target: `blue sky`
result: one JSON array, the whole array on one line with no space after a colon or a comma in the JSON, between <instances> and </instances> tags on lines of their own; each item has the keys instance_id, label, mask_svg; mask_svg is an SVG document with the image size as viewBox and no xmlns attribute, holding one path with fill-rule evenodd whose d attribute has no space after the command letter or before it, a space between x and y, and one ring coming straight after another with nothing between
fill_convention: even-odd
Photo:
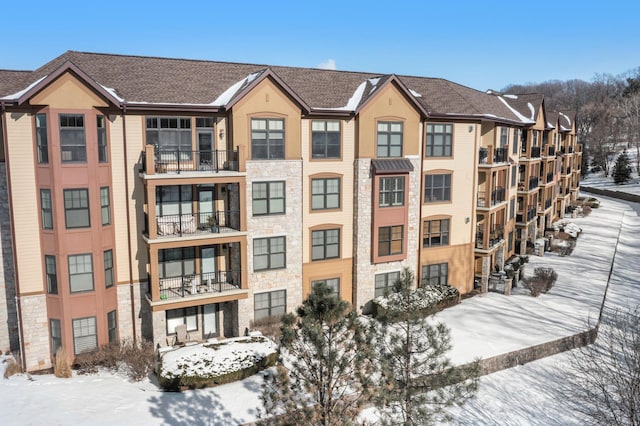
<instances>
[{"instance_id":1,"label":"blue sky","mask_svg":"<svg viewBox=\"0 0 640 426\"><path fill-rule=\"evenodd\" d=\"M339 70L440 77L481 90L502 88L506 85L579 78L589 81L597 74L620 74L640 67L640 2L611 0L607 2L541 0L536 2L483 0L362 2L358 0L288 1L274 0L231 2L202 1L154 2L122 1L92 2L72 0L61 2L39 1L8 2L2 6L0 69L34 69L67 50L184 58L308 67L332 64Z\"/></svg>"}]
</instances>

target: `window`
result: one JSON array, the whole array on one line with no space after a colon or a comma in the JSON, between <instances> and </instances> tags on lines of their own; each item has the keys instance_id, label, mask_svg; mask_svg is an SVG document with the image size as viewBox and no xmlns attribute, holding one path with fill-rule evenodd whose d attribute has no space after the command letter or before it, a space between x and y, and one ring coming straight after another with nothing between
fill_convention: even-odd
<instances>
[{"instance_id":1,"label":"window","mask_svg":"<svg viewBox=\"0 0 640 426\"><path fill-rule=\"evenodd\" d=\"M262 238L254 239L253 244L254 254L253 252L254 271L258 271L265 270L285 268L286 266L286 247L285 236L280 237Z\"/></svg>"},{"instance_id":2,"label":"window","mask_svg":"<svg viewBox=\"0 0 640 426\"><path fill-rule=\"evenodd\" d=\"M311 184L311 196L312 210L336 209L340 208L340 188L341 182L340 178L320 178L316 179L312 179Z\"/></svg>"},{"instance_id":3,"label":"window","mask_svg":"<svg viewBox=\"0 0 640 426\"><path fill-rule=\"evenodd\" d=\"M84 122L84 115L60 114L59 118L60 122L61 162L86 162L86 146Z\"/></svg>"},{"instance_id":4,"label":"window","mask_svg":"<svg viewBox=\"0 0 640 426\"><path fill-rule=\"evenodd\" d=\"M340 296L340 278L332 278L330 279L318 280L312 281L312 289L321 284L325 284L330 290L331 295L338 297Z\"/></svg>"},{"instance_id":5,"label":"window","mask_svg":"<svg viewBox=\"0 0 640 426\"><path fill-rule=\"evenodd\" d=\"M41 207L42 229L53 229L52 203L51 200L51 193L50 189L40 189Z\"/></svg>"},{"instance_id":6,"label":"window","mask_svg":"<svg viewBox=\"0 0 640 426\"><path fill-rule=\"evenodd\" d=\"M47 125L46 114L36 114L35 118L36 128L37 159L39 164L48 164L48 146Z\"/></svg>"},{"instance_id":7,"label":"window","mask_svg":"<svg viewBox=\"0 0 640 426\"><path fill-rule=\"evenodd\" d=\"M516 186L517 182L518 167L515 165L511 167L511 185L512 187Z\"/></svg>"},{"instance_id":8,"label":"window","mask_svg":"<svg viewBox=\"0 0 640 426\"><path fill-rule=\"evenodd\" d=\"M55 256L51 255L45 255L45 269L47 285L47 292L50 294L58 294L57 277L57 272L56 261Z\"/></svg>"},{"instance_id":9,"label":"window","mask_svg":"<svg viewBox=\"0 0 640 426\"><path fill-rule=\"evenodd\" d=\"M114 277L113 258L113 254L112 250L108 250L103 252L104 267L105 275L105 287L112 287L114 284Z\"/></svg>"},{"instance_id":10,"label":"window","mask_svg":"<svg viewBox=\"0 0 640 426\"><path fill-rule=\"evenodd\" d=\"M518 142L520 139L520 130L515 128L514 127L513 132L512 149L512 153L515 154L519 153L518 152Z\"/></svg>"},{"instance_id":11,"label":"window","mask_svg":"<svg viewBox=\"0 0 640 426\"><path fill-rule=\"evenodd\" d=\"M259 293L254 295L254 321L274 316L282 316L286 311L286 290L280 290L264 293Z\"/></svg>"},{"instance_id":12,"label":"window","mask_svg":"<svg viewBox=\"0 0 640 426\"><path fill-rule=\"evenodd\" d=\"M514 198L510 200L510 204L509 211L510 209L509 215L509 219L514 219L515 217L515 198Z\"/></svg>"},{"instance_id":13,"label":"window","mask_svg":"<svg viewBox=\"0 0 640 426\"><path fill-rule=\"evenodd\" d=\"M379 122L377 125L377 158L394 157L402 157L403 148L403 124L400 122Z\"/></svg>"},{"instance_id":14,"label":"window","mask_svg":"<svg viewBox=\"0 0 640 426\"><path fill-rule=\"evenodd\" d=\"M158 273L160 279L182 277L195 274L195 251L194 247L185 247L183 248L160 249L158 252Z\"/></svg>"},{"instance_id":15,"label":"window","mask_svg":"<svg viewBox=\"0 0 640 426\"><path fill-rule=\"evenodd\" d=\"M72 321L73 327L74 351L75 355L93 350L97 348L96 317L88 317L86 318L75 319Z\"/></svg>"},{"instance_id":16,"label":"window","mask_svg":"<svg viewBox=\"0 0 640 426\"><path fill-rule=\"evenodd\" d=\"M93 275L92 258L92 254L80 254L78 255L70 255L68 258L69 276L71 293L88 291L92 291L94 288Z\"/></svg>"},{"instance_id":17,"label":"window","mask_svg":"<svg viewBox=\"0 0 640 426\"><path fill-rule=\"evenodd\" d=\"M374 297L385 296L394 291L394 285L396 281L400 278L400 274L399 270L394 272L390 272L378 274L375 275L375 293Z\"/></svg>"},{"instance_id":18,"label":"window","mask_svg":"<svg viewBox=\"0 0 640 426\"><path fill-rule=\"evenodd\" d=\"M434 202L451 201L451 174L432 174L425 176L425 203Z\"/></svg>"},{"instance_id":19,"label":"window","mask_svg":"<svg viewBox=\"0 0 640 426\"><path fill-rule=\"evenodd\" d=\"M99 115L97 118L97 135L98 155L98 159L100 163L104 163L108 161L107 145L106 122L105 116Z\"/></svg>"},{"instance_id":20,"label":"window","mask_svg":"<svg viewBox=\"0 0 640 426\"><path fill-rule=\"evenodd\" d=\"M312 231L312 260L319 260L339 258L340 254L340 229L330 229L328 230L324 230Z\"/></svg>"},{"instance_id":21,"label":"window","mask_svg":"<svg viewBox=\"0 0 640 426\"><path fill-rule=\"evenodd\" d=\"M379 227L378 244L378 256L385 256L399 254L403 253L403 225L399 225L395 226Z\"/></svg>"},{"instance_id":22,"label":"window","mask_svg":"<svg viewBox=\"0 0 640 426\"><path fill-rule=\"evenodd\" d=\"M50 319L50 331L51 345L52 353L54 356L60 347L62 347L61 324L60 319Z\"/></svg>"},{"instance_id":23,"label":"window","mask_svg":"<svg viewBox=\"0 0 640 426\"><path fill-rule=\"evenodd\" d=\"M439 220L430 220L424 222L423 231L423 247L426 248L440 246L445 246L449 244L450 220L448 219L441 219Z\"/></svg>"},{"instance_id":24,"label":"window","mask_svg":"<svg viewBox=\"0 0 640 426\"><path fill-rule=\"evenodd\" d=\"M176 333L175 328L180 325L185 324L188 331L198 331L198 306L190 307L177 309L167 310L166 313L167 335Z\"/></svg>"},{"instance_id":25,"label":"window","mask_svg":"<svg viewBox=\"0 0 640 426\"><path fill-rule=\"evenodd\" d=\"M110 210L110 200L109 187L101 187L100 190L101 214L102 225L108 225L111 223Z\"/></svg>"},{"instance_id":26,"label":"window","mask_svg":"<svg viewBox=\"0 0 640 426\"><path fill-rule=\"evenodd\" d=\"M422 279L421 281L423 286L430 285L444 285L448 284L448 263L441 263L437 264L425 265L422 268Z\"/></svg>"},{"instance_id":27,"label":"window","mask_svg":"<svg viewBox=\"0 0 640 426\"><path fill-rule=\"evenodd\" d=\"M404 189L405 180L404 176L399 176L397 177L384 177L380 178L379 203L379 207L402 206L404 205L405 194Z\"/></svg>"},{"instance_id":28,"label":"window","mask_svg":"<svg viewBox=\"0 0 640 426\"><path fill-rule=\"evenodd\" d=\"M340 121L314 121L312 123L312 158L320 159L323 158L340 158L341 154L341 144Z\"/></svg>"},{"instance_id":29,"label":"window","mask_svg":"<svg viewBox=\"0 0 640 426\"><path fill-rule=\"evenodd\" d=\"M285 181L279 181L277 182L257 182L252 184L253 210L253 215L256 216L260 215L281 214L285 213Z\"/></svg>"},{"instance_id":30,"label":"window","mask_svg":"<svg viewBox=\"0 0 640 426\"><path fill-rule=\"evenodd\" d=\"M65 189L63 192L64 196L65 218L66 228L81 228L90 226L90 218L88 194L88 189Z\"/></svg>"},{"instance_id":31,"label":"window","mask_svg":"<svg viewBox=\"0 0 640 426\"><path fill-rule=\"evenodd\" d=\"M253 160L274 159L285 159L284 144L284 119L251 119L251 152Z\"/></svg>"},{"instance_id":32,"label":"window","mask_svg":"<svg viewBox=\"0 0 640 426\"><path fill-rule=\"evenodd\" d=\"M187 117L183 118L177 117L148 117L146 120L146 144L154 144L158 157L163 161L174 161L178 159L178 155L181 160L191 160L192 144L191 118Z\"/></svg>"},{"instance_id":33,"label":"window","mask_svg":"<svg viewBox=\"0 0 640 426\"><path fill-rule=\"evenodd\" d=\"M510 231L508 235L508 252L510 252L513 250L514 240L514 231Z\"/></svg>"},{"instance_id":34,"label":"window","mask_svg":"<svg viewBox=\"0 0 640 426\"><path fill-rule=\"evenodd\" d=\"M498 145L502 148L506 147L508 143L508 130L506 127L502 127L501 129L500 138L500 145Z\"/></svg>"},{"instance_id":35,"label":"window","mask_svg":"<svg viewBox=\"0 0 640 426\"><path fill-rule=\"evenodd\" d=\"M426 144L425 157L452 157L452 124L427 124L426 135Z\"/></svg>"},{"instance_id":36,"label":"window","mask_svg":"<svg viewBox=\"0 0 640 426\"><path fill-rule=\"evenodd\" d=\"M107 313L107 317L108 333L109 343L113 343L117 342L117 323L116 310L114 310Z\"/></svg>"}]
</instances>

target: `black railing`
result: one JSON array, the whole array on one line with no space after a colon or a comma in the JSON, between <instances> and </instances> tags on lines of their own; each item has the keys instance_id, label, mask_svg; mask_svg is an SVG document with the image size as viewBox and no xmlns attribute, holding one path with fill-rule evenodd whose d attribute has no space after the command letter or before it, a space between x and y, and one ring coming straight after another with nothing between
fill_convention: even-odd
<instances>
[{"instance_id":1,"label":"black railing","mask_svg":"<svg viewBox=\"0 0 640 426\"><path fill-rule=\"evenodd\" d=\"M209 273L193 274L184 276L163 278L159 278L160 300L164 300L194 296L199 295L206 295L236 290L240 289L240 271L219 271Z\"/></svg>"},{"instance_id":2,"label":"black railing","mask_svg":"<svg viewBox=\"0 0 640 426\"><path fill-rule=\"evenodd\" d=\"M238 151L223 150L203 151L162 150L155 151L155 152L155 171L159 173L174 172L179 173L185 171L199 171L218 172L221 170L238 171Z\"/></svg>"},{"instance_id":3,"label":"black railing","mask_svg":"<svg viewBox=\"0 0 640 426\"><path fill-rule=\"evenodd\" d=\"M487 148L480 148L479 151L479 164L486 164L488 159L488 152Z\"/></svg>"},{"instance_id":4,"label":"black railing","mask_svg":"<svg viewBox=\"0 0 640 426\"><path fill-rule=\"evenodd\" d=\"M499 187L501 188L496 188L492 193L492 205L496 205L497 204L505 201L505 188Z\"/></svg>"},{"instance_id":5,"label":"black railing","mask_svg":"<svg viewBox=\"0 0 640 426\"><path fill-rule=\"evenodd\" d=\"M186 234L191 234L205 232L219 233L228 230L240 230L240 212L236 210L225 210L227 211L204 212L183 214L171 215L163 215L156 218L158 236L182 236Z\"/></svg>"},{"instance_id":6,"label":"black railing","mask_svg":"<svg viewBox=\"0 0 640 426\"><path fill-rule=\"evenodd\" d=\"M551 200L549 199L550 200L546 200L545 203L545 210L551 207Z\"/></svg>"},{"instance_id":7,"label":"black railing","mask_svg":"<svg viewBox=\"0 0 640 426\"><path fill-rule=\"evenodd\" d=\"M553 181L554 172L553 174L553 172L549 172L548 174L547 172L546 179L546 183L549 183Z\"/></svg>"},{"instance_id":8,"label":"black railing","mask_svg":"<svg viewBox=\"0 0 640 426\"><path fill-rule=\"evenodd\" d=\"M536 209L535 207L527 211L527 222L531 221L532 220L536 217Z\"/></svg>"},{"instance_id":9,"label":"black railing","mask_svg":"<svg viewBox=\"0 0 640 426\"><path fill-rule=\"evenodd\" d=\"M531 150L531 158L539 158L540 156L541 151L540 147L532 147Z\"/></svg>"},{"instance_id":10,"label":"black railing","mask_svg":"<svg viewBox=\"0 0 640 426\"><path fill-rule=\"evenodd\" d=\"M548 156L554 156L555 154L555 147L553 146L549 146L548 149Z\"/></svg>"},{"instance_id":11,"label":"black railing","mask_svg":"<svg viewBox=\"0 0 640 426\"><path fill-rule=\"evenodd\" d=\"M529 185L528 190L530 191L538 187L539 185L539 181L538 177L531 177L529 180Z\"/></svg>"},{"instance_id":12,"label":"black railing","mask_svg":"<svg viewBox=\"0 0 640 426\"><path fill-rule=\"evenodd\" d=\"M518 213L517 215L516 213L516 222L521 223L523 223L523 219L524 215L522 213Z\"/></svg>"},{"instance_id":13,"label":"black railing","mask_svg":"<svg viewBox=\"0 0 640 426\"><path fill-rule=\"evenodd\" d=\"M508 157L508 152L507 148L496 148L494 154L494 162L497 163L506 162Z\"/></svg>"}]
</instances>

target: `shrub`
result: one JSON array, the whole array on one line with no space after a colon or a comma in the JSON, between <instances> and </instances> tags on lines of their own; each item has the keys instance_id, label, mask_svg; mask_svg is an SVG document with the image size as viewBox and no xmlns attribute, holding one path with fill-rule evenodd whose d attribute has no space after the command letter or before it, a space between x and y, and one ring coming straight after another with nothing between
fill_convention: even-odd
<instances>
[{"instance_id":1,"label":"shrub","mask_svg":"<svg viewBox=\"0 0 640 426\"><path fill-rule=\"evenodd\" d=\"M144 339L136 344L131 340L124 341L122 345L121 360L127 369L128 376L135 381L139 381L145 378L152 372L155 365L156 358L156 354L153 342Z\"/></svg>"},{"instance_id":2,"label":"shrub","mask_svg":"<svg viewBox=\"0 0 640 426\"><path fill-rule=\"evenodd\" d=\"M120 342L104 345L94 351L77 355L74 364L74 368L78 370L79 374L96 374L100 367L115 371L121 370L126 373L128 377L135 381L139 381L146 377L154 368L156 356L154 347L152 342L145 340L135 343L132 340L128 339Z\"/></svg>"},{"instance_id":3,"label":"shrub","mask_svg":"<svg viewBox=\"0 0 640 426\"><path fill-rule=\"evenodd\" d=\"M548 292L553 286L558 278L558 274L551 268L539 267L534 269L534 276L523 279L523 286L528 289L533 297L537 297L541 294Z\"/></svg>"},{"instance_id":4,"label":"shrub","mask_svg":"<svg viewBox=\"0 0 640 426\"><path fill-rule=\"evenodd\" d=\"M411 297L411 303L425 316L434 314L442 310L459 302L460 295L457 289L447 284L442 285L426 285L413 290ZM373 309L372 314L374 318L379 318L387 315L389 307L394 305L394 301L401 296L392 292L390 295L379 297L373 300Z\"/></svg>"},{"instance_id":5,"label":"shrub","mask_svg":"<svg viewBox=\"0 0 640 426\"><path fill-rule=\"evenodd\" d=\"M281 316L272 316L254 321L252 321L250 325L252 330L259 331L263 335L271 338L276 342L280 342L281 330Z\"/></svg>"},{"instance_id":6,"label":"shrub","mask_svg":"<svg viewBox=\"0 0 640 426\"><path fill-rule=\"evenodd\" d=\"M6 379L16 374L22 373L22 369L21 367L15 359L16 358L11 357L4 359L7 364L7 365L4 372L4 378Z\"/></svg>"},{"instance_id":7,"label":"shrub","mask_svg":"<svg viewBox=\"0 0 640 426\"><path fill-rule=\"evenodd\" d=\"M62 347L59 347L55 354L54 375L59 378L70 378L72 375L72 371L66 353Z\"/></svg>"}]
</instances>

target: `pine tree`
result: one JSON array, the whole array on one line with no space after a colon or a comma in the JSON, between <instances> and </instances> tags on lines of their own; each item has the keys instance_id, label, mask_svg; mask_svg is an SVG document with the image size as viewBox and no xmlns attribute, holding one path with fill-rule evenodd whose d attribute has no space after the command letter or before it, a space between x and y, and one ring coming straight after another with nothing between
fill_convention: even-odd
<instances>
[{"instance_id":1,"label":"pine tree","mask_svg":"<svg viewBox=\"0 0 640 426\"><path fill-rule=\"evenodd\" d=\"M623 152L618 155L613 171L613 177L616 184L626 183L631 177L631 170L629 158L625 149Z\"/></svg>"},{"instance_id":2,"label":"pine tree","mask_svg":"<svg viewBox=\"0 0 640 426\"><path fill-rule=\"evenodd\" d=\"M281 348L284 362L271 377L267 377L262 396L263 405L270 424L340 425L354 423L360 409L370 396L371 378L375 366L372 341L374 334L351 309L349 304L332 294L330 288L322 284L314 287L312 293L297 310L298 315L288 314L283 317Z\"/></svg>"},{"instance_id":3,"label":"pine tree","mask_svg":"<svg viewBox=\"0 0 640 426\"><path fill-rule=\"evenodd\" d=\"M463 367L453 367L445 354L451 349L451 340L448 328L443 324L431 325L423 314L424 302L418 298L412 288L414 275L412 271L406 268L393 286L397 295L389 299L385 316L382 320L383 328L383 336L378 343L379 357L381 362L382 380L378 395L378 405L384 424L396 424L411 425L432 424L447 417L444 413L444 408L455 404L463 404L465 400L475 395L479 366L477 361Z\"/></svg>"}]
</instances>

